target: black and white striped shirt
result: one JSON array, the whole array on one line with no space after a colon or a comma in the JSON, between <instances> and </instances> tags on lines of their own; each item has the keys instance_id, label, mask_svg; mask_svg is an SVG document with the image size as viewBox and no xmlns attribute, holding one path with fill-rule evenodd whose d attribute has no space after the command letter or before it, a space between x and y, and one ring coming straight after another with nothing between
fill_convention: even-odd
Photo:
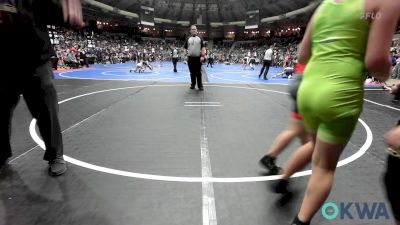
<instances>
[{"instance_id":1,"label":"black and white striped shirt","mask_svg":"<svg viewBox=\"0 0 400 225\"><path fill-rule=\"evenodd\" d=\"M200 57L202 48L204 47L204 45L203 41L200 37L196 36L191 36L191 37L187 39L185 43L184 48L188 50L188 56L191 57Z\"/></svg>"}]
</instances>

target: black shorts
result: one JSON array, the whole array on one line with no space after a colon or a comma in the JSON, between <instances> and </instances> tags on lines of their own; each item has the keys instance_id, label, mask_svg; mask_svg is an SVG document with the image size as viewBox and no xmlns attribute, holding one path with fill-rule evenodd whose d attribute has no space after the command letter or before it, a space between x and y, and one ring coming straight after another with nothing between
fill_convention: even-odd
<instances>
[{"instance_id":1,"label":"black shorts","mask_svg":"<svg viewBox=\"0 0 400 225\"><path fill-rule=\"evenodd\" d=\"M294 105L292 110L293 110L294 113L298 113L297 100L297 93L301 83L301 77L298 77L296 78L290 82L289 88L289 92L291 99L292 97L293 103Z\"/></svg>"},{"instance_id":2,"label":"black shorts","mask_svg":"<svg viewBox=\"0 0 400 225\"><path fill-rule=\"evenodd\" d=\"M387 163L387 170L384 177L384 182L386 187L387 195L388 199L391 204L392 209L396 220L400 221L400 181L399 177L400 173L400 158L395 157L391 155L389 155Z\"/></svg>"}]
</instances>

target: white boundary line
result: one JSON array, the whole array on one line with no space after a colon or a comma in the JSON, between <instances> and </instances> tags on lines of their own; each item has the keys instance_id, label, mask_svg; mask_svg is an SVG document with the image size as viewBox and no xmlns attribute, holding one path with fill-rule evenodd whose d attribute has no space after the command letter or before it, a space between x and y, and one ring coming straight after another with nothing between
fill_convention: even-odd
<instances>
[{"instance_id":1,"label":"white boundary line","mask_svg":"<svg viewBox=\"0 0 400 225\"><path fill-rule=\"evenodd\" d=\"M374 104L384 107L398 111L400 111L400 109L398 108L393 107L388 105L381 104L367 99L364 99L364 101Z\"/></svg>"},{"instance_id":2,"label":"white boundary line","mask_svg":"<svg viewBox=\"0 0 400 225\"><path fill-rule=\"evenodd\" d=\"M101 75L115 77L140 77L159 76L160 74L160 72L154 70L150 72L148 71L144 72L146 73L129 72L129 70L122 70L118 71L114 70L115 71L109 70L107 71L105 71L101 72ZM128 75L118 75L114 73L118 73L119 72L124 73Z\"/></svg>"},{"instance_id":3,"label":"white boundary line","mask_svg":"<svg viewBox=\"0 0 400 225\"><path fill-rule=\"evenodd\" d=\"M127 67L117 66L109 66L112 65L118 65L116 64L103 64L103 67L95 67L93 68L97 69L118 70L128 70L136 67L137 63L129 63L127 64L122 64L124 65L128 65ZM156 65L152 65L155 63L150 63L154 68L155 69L157 68L158 71L171 71L172 66L172 62L171 64L171 67L160 67Z\"/></svg>"},{"instance_id":4,"label":"white boundary line","mask_svg":"<svg viewBox=\"0 0 400 225\"><path fill-rule=\"evenodd\" d=\"M252 182L256 182L274 180L280 179L281 175L269 176L245 177L230 178L204 177L183 177L165 176L149 174L137 173L113 169L95 165L78 160L64 155L64 159L70 163L83 167L105 173L129 177L144 179L163 181L188 182L208 182L229 183ZM366 140L362 147L354 154L343 160L339 161L338 167L346 165L356 160L365 154L365 153L371 145L373 140L372 131L366 123L360 119L358 119L365 129L367 134ZM186 87L186 85L147 85L145 86L138 86L118 88L99 91L89 93L73 97L59 102L59 104L75 99L94 94L120 90L132 89L144 87L173 87L182 86ZM211 87L232 88L263 91L284 94L289 94L282 92L257 88L231 86L209 85L205 86ZM30 129L30 133L33 139L41 148L45 149L44 143L37 134L35 129ZM293 176L296 177L306 176L311 174L311 170L299 172ZM35 127L37 121L32 119L30 127ZM83 122L82 121L67 129L67 130Z\"/></svg>"},{"instance_id":5,"label":"white boundary line","mask_svg":"<svg viewBox=\"0 0 400 225\"><path fill-rule=\"evenodd\" d=\"M142 81L167 80L171 80L183 78L189 78L189 75L187 74L183 76L176 77L158 78L150 79L152 78L141 79L143 78L125 79L106 78L96 78L78 77L69 75L65 75L66 73L81 72L79 71L66 71L68 72L64 72L57 74L61 77L66 78L76 79L87 80L104 80L123 81ZM128 78L130 76L123 76ZM110 75L103 75L106 76L112 76ZM132 77L134 77L133 75Z\"/></svg>"},{"instance_id":6,"label":"white boundary line","mask_svg":"<svg viewBox=\"0 0 400 225\"><path fill-rule=\"evenodd\" d=\"M186 107L223 107L223 105L202 105L198 104L200 105L183 105Z\"/></svg>"},{"instance_id":7,"label":"white boundary line","mask_svg":"<svg viewBox=\"0 0 400 225\"><path fill-rule=\"evenodd\" d=\"M389 91L385 89L375 88L376 89L369 88L364 88L364 91Z\"/></svg>"},{"instance_id":8,"label":"white boundary line","mask_svg":"<svg viewBox=\"0 0 400 225\"><path fill-rule=\"evenodd\" d=\"M217 225L217 220L215 202L214 188L212 182L202 182L202 205L203 225ZM213 177L211 164L210 157L210 151L208 145L208 139L206 129L207 129L206 125L205 116L205 108L201 108L201 128L200 126L201 133L200 144L201 154L202 178L209 178Z\"/></svg>"},{"instance_id":9,"label":"white boundary line","mask_svg":"<svg viewBox=\"0 0 400 225\"><path fill-rule=\"evenodd\" d=\"M184 102L184 104L220 104L220 102Z\"/></svg>"},{"instance_id":10,"label":"white boundary line","mask_svg":"<svg viewBox=\"0 0 400 225\"><path fill-rule=\"evenodd\" d=\"M244 81L233 79L222 78L214 75L219 74L225 74L230 73L228 74L235 73L242 73L244 72L235 71L233 72L215 72L208 75L210 77L221 80L226 81L232 81L241 83L246 84L255 84L272 85L281 85L286 86L289 84L279 83L264 83L260 82L256 83L249 83L249 81ZM269 79L269 81L273 81L274 82L273 80Z\"/></svg>"},{"instance_id":11,"label":"white boundary line","mask_svg":"<svg viewBox=\"0 0 400 225\"><path fill-rule=\"evenodd\" d=\"M128 67L118 66L118 64L100 64L103 65L103 68L106 67L104 68L111 69L109 68L114 69L129 69L133 67L134 66L136 65L133 63L132 66ZM116 65L117 66L112 66L112 65ZM128 65L130 64L126 64L124 65Z\"/></svg>"}]
</instances>

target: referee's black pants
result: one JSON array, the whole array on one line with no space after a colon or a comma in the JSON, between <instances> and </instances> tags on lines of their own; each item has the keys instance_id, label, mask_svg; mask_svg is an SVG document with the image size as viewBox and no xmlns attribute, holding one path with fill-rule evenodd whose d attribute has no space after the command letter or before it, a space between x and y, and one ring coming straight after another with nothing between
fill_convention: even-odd
<instances>
[{"instance_id":1,"label":"referee's black pants","mask_svg":"<svg viewBox=\"0 0 400 225\"><path fill-rule=\"evenodd\" d=\"M266 79L267 79L267 75L270 67L271 65L271 60L263 60L263 66L260 72L259 77L260 78L263 74L263 78Z\"/></svg>"},{"instance_id":2,"label":"referee's black pants","mask_svg":"<svg viewBox=\"0 0 400 225\"><path fill-rule=\"evenodd\" d=\"M200 57L188 57L188 63L191 79L191 86L194 87L196 86L196 80L198 88L203 88L202 80L201 67Z\"/></svg>"},{"instance_id":3,"label":"referee's black pants","mask_svg":"<svg viewBox=\"0 0 400 225\"><path fill-rule=\"evenodd\" d=\"M53 161L57 156L63 156L63 147L61 131L58 116L58 107L57 94L52 80L53 74L51 69L50 62L30 69L25 68L21 69L16 68L12 73L6 74L2 74L0 85L0 95L2 99L0 113L0 164L12 155L11 147L10 143L12 115L19 101L21 94L24 98L27 106L33 117L37 119L37 124L46 147L46 151L44 155L44 160L49 161ZM0 62L0 65L5 66L2 62Z\"/></svg>"},{"instance_id":4,"label":"referee's black pants","mask_svg":"<svg viewBox=\"0 0 400 225\"><path fill-rule=\"evenodd\" d=\"M175 73L177 70L176 66L177 67L178 58L172 58L172 60L174 68Z\"/></svg>"}]
</instances>

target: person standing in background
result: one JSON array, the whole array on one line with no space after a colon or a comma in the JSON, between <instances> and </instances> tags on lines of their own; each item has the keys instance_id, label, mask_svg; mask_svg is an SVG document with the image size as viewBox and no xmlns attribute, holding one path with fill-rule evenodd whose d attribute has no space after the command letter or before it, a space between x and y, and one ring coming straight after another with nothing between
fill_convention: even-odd
<instances>
[{"instance_id":1,"label":"person standing in background","mask_svg":"<svg viewBox=\"0 0 400 225\"><path fill-rule=\"evenodd\" d=\"M171 51L173 66L174 66L174 70L172 71L177 72L177 63L179 59L179 55L178 50L174 45L172 48L172 53Z\"/></svg>"},{"instance_id":2,"label":"person standing in background","mask_svg":"<svg viewBox=\"0 0 400 225\"><path fill-rule=\"evenodd\" d=\"M207 67L210 65L211 68L213 68L214 60L214 53L210 51L210 53L208 55L208 62Z\"/></svg>"},{"instance_id":3,"label":"person standing in background","mask_svg":"<svg viewBox=\"0 0 400 225\"><path fill-rule=\"evenodd\" d=\"M198 34L197 28L194 24L190 28L191 37L188 38L185 43L184 47L186 51L186 55L191 78L191 84L190 89L194 89L196 85L196 81L197 83L198 88L201 92L203 89L202 77L201 68L203 61L204 63L205 57L204 59L205 53L205 47L203 41L197 34Z\"/></svg>"},{"instance_id":4,"label":"person standing in background","mask_svg":"<svg viewBox=\"0 0 400 225\"><path fill-rule=\"evenodd\" d=\"M273 46L270 46L266 51L264 55L263 62L263 66L260 72L259 77L260 79L263 74L263 76L264 80L268 80L267 76L269 69L271 65L273 53Z\"/></svg>"}]
</instances>

